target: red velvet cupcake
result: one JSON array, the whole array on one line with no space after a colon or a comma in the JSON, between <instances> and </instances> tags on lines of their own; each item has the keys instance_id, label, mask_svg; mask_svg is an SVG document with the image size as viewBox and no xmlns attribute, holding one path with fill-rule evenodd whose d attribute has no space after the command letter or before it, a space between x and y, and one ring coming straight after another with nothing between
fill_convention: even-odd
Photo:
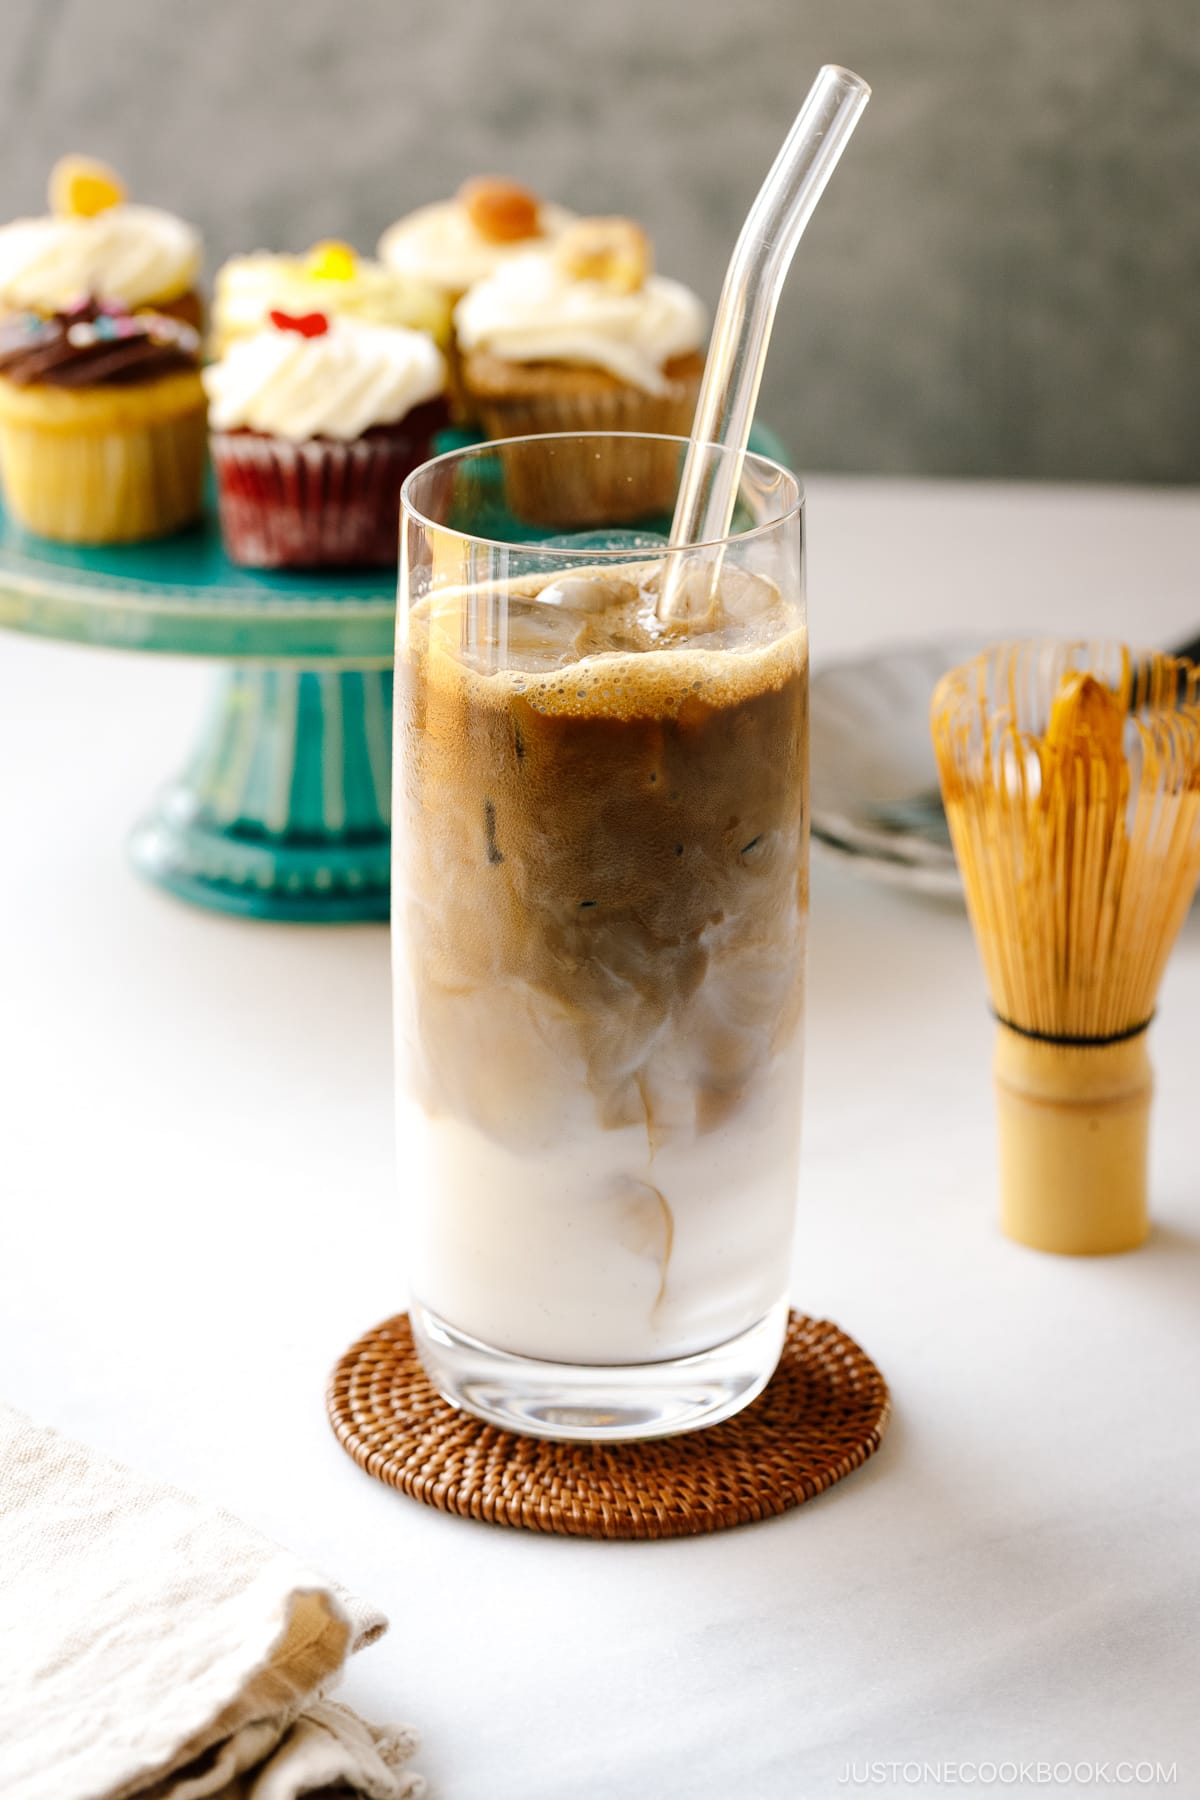
<instances>
[{"instance_id":1,"label":"red velvet cupcake","mask_svg":"<svg viewBox=\"0 0 1200 1800\"><path fill-rule=\"evenodd\" d=\"M432 438L448 421L445 360L429 336L397 327L369 326L316 313L297 318L274 311L269 328L236 343L204 373L222 534L229 557L244 567L394 566L398 557L399 492L406 475L432 454Z\"/></svg>"}]
</instances>

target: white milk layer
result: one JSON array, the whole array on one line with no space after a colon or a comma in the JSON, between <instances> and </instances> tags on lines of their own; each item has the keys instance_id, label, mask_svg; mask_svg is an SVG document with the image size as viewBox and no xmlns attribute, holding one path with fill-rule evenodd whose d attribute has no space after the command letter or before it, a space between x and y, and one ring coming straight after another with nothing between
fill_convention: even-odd
<instances>
[{"instance_id":1,"label":"white milk layer","mask_svg":"<svg viewBox=\"0 0 1200 1800\"><path fill-rule=\"evenodd\" d=\"M502 1146L472 1126L447 1117L431 1118L400 1086L401 1189L410 1230L411 1285L415 1298L456 1328L498 1349L535 1358L582 1364L631 1363L678 1357L725 1342L759 1321L786 1291L797 1189L802 1048L799 1033L756 1083L755 1095L708 1132L676 1131L650 1155L644 1129L579 1128L573 1142L527 1154Z\"/></svg>"}]
</instances>

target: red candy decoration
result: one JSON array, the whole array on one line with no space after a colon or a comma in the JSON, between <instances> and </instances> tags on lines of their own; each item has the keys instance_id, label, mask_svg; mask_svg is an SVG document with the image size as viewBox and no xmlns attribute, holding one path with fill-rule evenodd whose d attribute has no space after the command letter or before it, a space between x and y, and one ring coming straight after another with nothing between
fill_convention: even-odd
<instances>
[{"instance_id":1,"label":"red candy decoration","mask_svg":"<svg viewBox=\"0 0 1200 1800\"><path fill-rule=\"evenodd\" d=\"M326 314L317 311L302 315L292 315L279 310L270 310L269 315L270 322L279 330L295 332L306 338L318 337L327 333L329 329L329 320Z\"/></svg>"}]
</instances>

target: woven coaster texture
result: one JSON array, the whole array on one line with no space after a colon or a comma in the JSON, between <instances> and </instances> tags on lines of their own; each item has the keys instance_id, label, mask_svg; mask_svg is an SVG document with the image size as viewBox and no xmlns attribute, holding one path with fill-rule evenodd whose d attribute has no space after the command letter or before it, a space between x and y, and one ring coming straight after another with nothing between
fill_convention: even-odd
<instances>
[{"instance_id":1,"label":"woven coaster texture","mask_svg":"<svg viewBox=\"0 0 1200 1800\"><path fill-rule=\"evenodd\" d=\"M887 1386L879 1370L853 1340L832 1323L792 1312L779 1369L753 1405L723 1424L671 1438L610 1444L568 1443L511 1434L450 1406L429 1383L417 1355L406 1314L389 1319L359 1339L334 1368L326 1395L330 1421L343 1448L369 1474L429 1506L489 1523L571 1536L611 1539L661 1539L709 1532L773 1517L815 1496L857 1468L879 1447L891 1411Z\"/></svg>"}]
</instances>

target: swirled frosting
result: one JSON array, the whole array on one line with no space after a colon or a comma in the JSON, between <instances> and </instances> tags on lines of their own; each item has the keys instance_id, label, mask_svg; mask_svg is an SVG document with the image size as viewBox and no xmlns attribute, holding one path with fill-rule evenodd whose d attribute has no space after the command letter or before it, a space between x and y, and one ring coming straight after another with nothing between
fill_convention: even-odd
<instances>
[{"instance_id":1,"label":"swirled frosting","mask_svg":"<svg viewBox=\"0 0 1200 1800\"><path fill-rule=\"evenodd\" d=\"M429 335L397 327L372 326L340 318L318 335L306 336L295 330L270 328L234 343L222 359L204 371L211 427L216 430L247 429L298 441L320 436L350 441L375 426L397 423L416 406L443 393L447 371L441 353Z\"/></svg>"},{"instance_id":2,"label":"swirled frosting","mask_svg":"<svg viewBox=\"0 0 1200 1800\"><path fill-rule=\"evenodd\" d=\"M83 293L131 307L174 300L194 286L201 265L201 241L194 228L165 210L132 204L118 204L91 216L56 215L18 219L0 227L0 307L55 312L71 306Z\"/></svg>"},{"instance_id":3,"label":"swirled frosting","mask_svg":"<svg viewBox=\"0 0 1200 1800\"><path fill-rule=\"evenodd\" d=\"M443 293L423 281L393 271L367 259L355 259L352 273L333 278L315 274L309 257L259 252L230 259L217 271L213 309L214 346L219 354L233 342L263 329L272 308L293 312L319 310L333 316L353 318L369 324L421 329L442 343L449 337L449 309Z\"/></svg>"},{"instance_id":4,"label":"swirled frosting","mask_svg":"<svg viewBox=\"0 0 1200 1800\"><path fill-rule=\"evenodd\" d=\"M462 293L518 254L528 251L532 240L498 241L478 230L461 199L425 205L390 226L379 240L378 255L391 270L418 279L432 282L451 293ZM559 206L544 204L538 210L539 239L554 239L575 216Z\"/></svg>"},{"instance_id":5,"label":"swirled frosting","mask_svg":"<svg viewBox=\"0 0 1200 1800\"><path fill-rule=\"evenodd\" d=\"M454 313L457 336L463 351L482 350L510 362L566 363L598 367L652 395L665 392L664 365L673 358L701 348L707 327L706 310L697 296L677 281L651 274L635 292L621 293L599 281L574 279L549 252L528 251L504 264L460 301Z\"/></svg>"},{"instance_id":6,"label":"swirled frosting","mask_svg":"<svg viewBox=\"0 0 1200 1800\"><path fill-rule=\"evenodd\" d=\"M134 315L111 303L103 307L89 302L47 318L35 313L20 313L0 321L0 376L18 386L47 386L77 388L114 385L126 386L155 380L167 375L198 370L200 342L196 329L177 320L146 312Z\"/></svg>"}]
</instances>

